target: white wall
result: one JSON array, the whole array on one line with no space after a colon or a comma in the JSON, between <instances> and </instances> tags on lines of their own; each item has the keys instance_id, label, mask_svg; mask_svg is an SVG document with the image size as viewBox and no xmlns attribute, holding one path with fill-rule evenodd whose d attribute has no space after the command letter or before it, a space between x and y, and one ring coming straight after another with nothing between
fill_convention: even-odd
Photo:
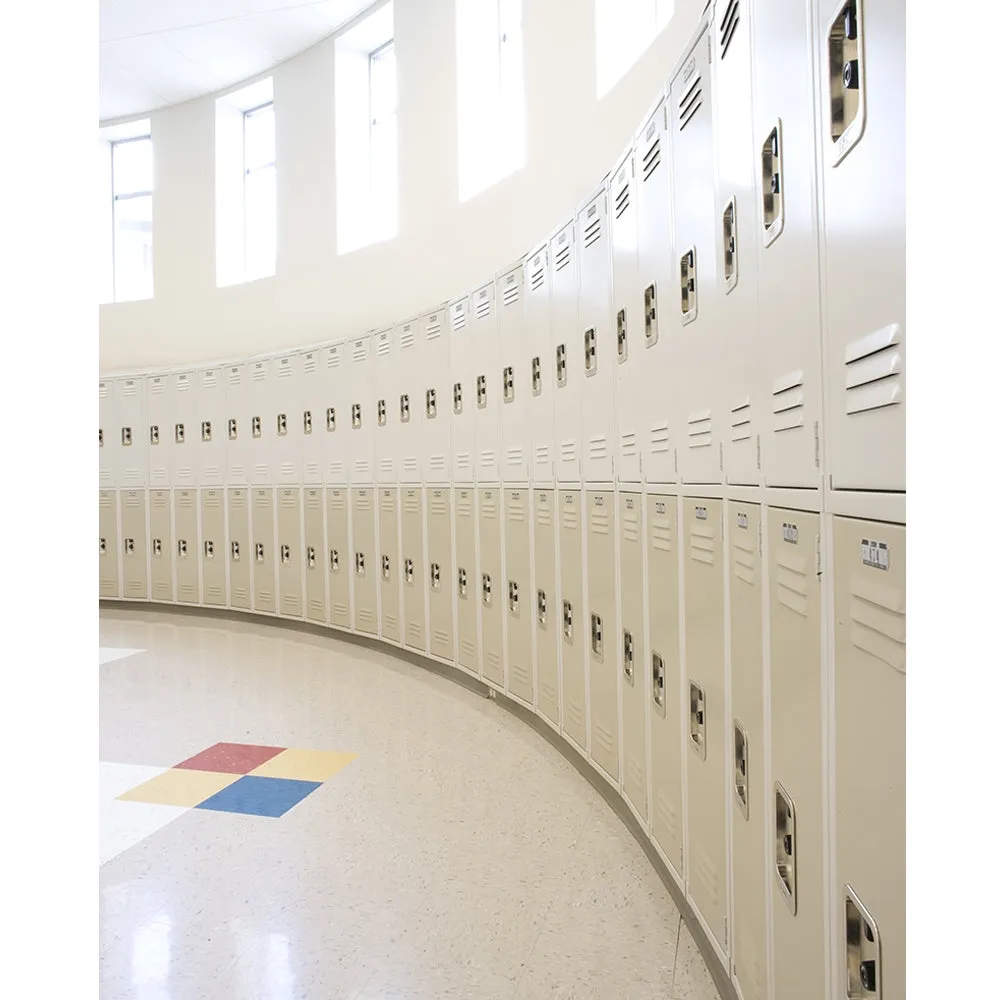
<instances>
[{"instance_id":1,"label":"white wall","mask_svg":"<svg viewBox=\"0 0 1000 1000\"><path fill-rule=\"evenodd\" d=\"M336 243L333 38L274 69L278 203L277 276L242 285L216 288L214 97L200 99L151 114L155 161L154 226L155 299L100 307L101 369L107 371L238 357L343 337L405 318L473 287L547 237L613 166L669 75L705 5L704 0L677 0L674 17L624 78L600 102L596 100L594 0L526 0L524 7L526 167L465 204L458 202L454 0L397 0L394 6L399 90L400 237L338 257Z\"/></svg>"}]
</instances>

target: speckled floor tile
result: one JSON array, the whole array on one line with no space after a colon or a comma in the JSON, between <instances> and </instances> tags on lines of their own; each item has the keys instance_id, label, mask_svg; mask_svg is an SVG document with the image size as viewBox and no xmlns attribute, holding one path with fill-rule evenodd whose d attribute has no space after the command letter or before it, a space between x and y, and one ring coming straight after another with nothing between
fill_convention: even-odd
<instances>
[{"instance_id":1,"label":"speckled floor tile","mask_svg":"<svg viewBox=\"0 0 1000 1000\"><path fill-rule=\"evenodd\" d=\"M671 995L674 1000L719 1000L719 995L705 963L686 924L682 920L680 931Z\"/></svg>"}]
</instances>

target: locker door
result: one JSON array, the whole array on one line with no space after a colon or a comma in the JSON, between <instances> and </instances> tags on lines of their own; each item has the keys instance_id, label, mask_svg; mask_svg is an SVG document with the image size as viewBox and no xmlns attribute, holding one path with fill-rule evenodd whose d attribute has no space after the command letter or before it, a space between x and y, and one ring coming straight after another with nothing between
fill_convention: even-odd
<instances>
[{"instance_id":1,"label":"locker door","mask_svg":"<svg viewBox=\"0 0 1000 1000\"><path fill-rule=\"evenodd\" d=\"M532 616L536 609L531 590L531 551L529 497L528 489L506 489L504 495L504 507L506 570L506 586L502 596L505 602L508 676L508 691L530 705L534 704L534 677L532 647Z\"/></svg>"},{"instance_id":2,"label":"locker door","mask_svg":"<svg viewBox=\"0 0 1000 1000\"><path fill-rule=\"evenodd\" d=\"M561 618L557 584L556 536L556 495L554 490L534 490L534 604L538 697L538 709L555 727L560 725L559 660L559 633Z\"/></svg>"},{"instance_id":3,"label":"locker door","mask_svg":"<svg viewBox=\"0 0 1000 1000\"><path fill-rule=\"evenodd\" d=\"M288 419L296 419L296 432L301 434L302 483L314 486L322 484L324 480L325 411L326 407L322 364L323 351L311 350L300 354L295 362L299 373L300 399L296 400L297 407ZM322 576L321 567L322 561L317 554L316 567L320 580ZM316 554L323 552L321 544ZM322 502L318 508L322 512Z\"/></svg>"},{"instance_id":4,"label":"locker door","mask_svg":"<svg viewBox=\"0 0 1000 1000\"><path fill-rule=\"evenodd\" d=\"M401 567L399 555L398 490L394 487L381 487L379 491L380 502L379 521L379 575L381 592L380 613L380 633L382 638L399 644L402 640L400 621L400 599Z\"/></svg>"},{"instance_id":5,"label":"locker door","mask_svg":"<svg viewBox=\"0 0 1000 1000\"><path fill-rule=\"evenodd\" d=\"M302 537L301 493L300 487L285 487L277 489L277 520L278 524L277 549L277 560L279 592L279 614L286 617L302 617L304 608L303 591L303 567L304 563Z\"/></svg>"},{"instance_id":6,"label":"locker door","mask_svg":"<svg viewBox=\"0 0 1000 1000\"><path fill-rule=\"evenodd\" d=\"M119 422L116 401L116 383L111 378L99 381L99 485L102 490L111 490L117 485L119 476L117 466L120 449L117 444L115 430Z\"/></svg>"},{"instance_id":7,"label":"locker door","mask_svg":"<svg viewBox=\"0 0 1000 1000\"><path fill-rule=\"evenodd\" d=\"M174 431L170 417L171 411L168 389L169 380L167 375L149 376L146 381L148 430L147 434L148 448L149 485L154 488L169 488L171 481L171 456L169 450Z\"/></svg>"},{"instance_id":8,"label":"locker door","mask_svg":"<svg viewBox=\"0 0 1000 1000\"><path fill-rule=\"evenodd\" d=\"M332 485L347 485L349 477L351 418L351 405L347 389L346 344L336 344L323 349L321 362L323 366L322 381L321 425L323 429L321 445L325 482Z\"/></svg>"},{"instance_id":9,"label":"locker door","mask_svg":"<svg viewBox=\"0 0 1000 1000\"><path fill-rule=\"evenodd\" d=\"M453 408L451 366L449 355L449 337L445 335L445 325L449 313L446 305L420 318L423 340L421 351L421 369L423 380L423 414L424 426L421 463L425 481L429 483L448 483L451 473L451 416Z\"/></svg>"},{"instance_id":10,"label":"locker door","mask_svg":"<svg viewBox=\"0 0 1000 1000\"><path fill-rule=\"evenodd\" d=\"M273 512L274 507L273 492L270 488L256 487L251 490L253 547L253 609L256 612L276 614L276 575Z\"/></svg>"},{"instance_id":11,"label":"locker door","mask_svg":"<svg viewBox=\"0 0 1000 1000\"><path fill-rule=\"evenodd\" d=\"M765 833L769 828L769 796L765 780L763 715L764 679L763 648L763 611L764 589L761 553L761 508L757 504L729 502L728 525L730 608L730 644L732 728L728 743L733 757L733 810L732 849L734 937L732 950L736 976L744 1000L766 1000L768 993L766 934L766 903L767 877Z\"/></svg>"},{"instance_id":12,"label":"locker door","mask_svg":"<svg viewBox=\"0 0 1000 1000\"><path fill-rule=\"evenodd\" d=\"M180 489L174 491L175 559L178 603L189 604L199 604L201 596L198 521L198 498L196 489Z\"/></svg>"},{"instance_id":13,"label":"locker door","mask_svg":"<svg viewBox=\"0 0 1000 1000\"><path fill-rule=\"evenodd\" d=\"M728 794L726 756L729 752L729 735L726 731L724 617L723 502L716 499L684 499L684 596L686 641L685 748L687 775L688 828L692 859L688 867L690 895L713 935L727 949L726 803Z\"/></svg>"},{"instance_id":14,"label":"locker door","mask_svg":"<svg viewBox=\"0 0 1000 1000\"><path fill-rule=\"evenodd\" d=\"M447 402L451 409L451 478L454 483L471 483L474 479L475 455L475 404L476 370L474 350L469 322L469 296L451 302L449 309L449 349L451 381Z\"/></svg>"},{"instance_id":15,"label":"locker door","mask_svg":"<svg viewBox=\"0 0 1000 1000\"><path fill-rule=\"evenodd\" d=\"M375 403L375 425L374 432L376 477L379 483L391 484L396 482L396 437L399 419L397 392L396 347L393 329L385 329L374 334L372 340L373 358L372 362Z\"/></svg>"},{"instance_id":16,"label":"locker door","mask_svg":"<svg viewBox=\"0 0 1000 1000\"><path fill-rule=\"evenodd\" d=\"M418 487L405 487L402 491L402 545L403 614L406 646L421 652L427 652L426 605L426 561L424 557L423 524L424 506L422 489Z\"/></svg>"},{"instance_id":17,"label":"locker door","mask_svg":"<svg viewBox=\"0 0 1000 1000\"><path fill-rule=\"evenodd\" d=\"M479 550L479 576L478 581L482 628L482 670L484 678L503 689L505 679L505 667L503 643L503 610L502 555L501 492L498 487L479 490L478 518Z\"/></svg>"},{"instance_id":18,"label":"locker door","mask_svg":"<svg viewBox=\"0 0 1000 1000\"><path fill-rule=\"evenodd\" d=\"M251 544L249 496L247 487L228 488L227 493L229 512L228 525L229 593L229 606L234 609L251 610L251 567L253 556Z\"/></svg>"},{"instance_id":19,"label":"locker door","mask_svg":"<svg viewBox=\"0 0 1000 1000\"><path fill-rule=\"evenodd\" d=\"M118 557L119 548L118 533L117 498L115 490L100 490L99 495L99 525L100 535L99 554L99 589L100 597L116 599L121 597Z\"/></svg>"},{"instance_id":20,"label":"locker door","mask_svg":"<svg viewBox=\"0 0 1000 1000\"><path fill-rule=\"evenodd\" d=\"M377 411L372 356L372 337L367 335L352 342L349 375L349 397L351 401L350 446L351 460L350 483L369 485L375 482L375 432L377 425ZM374 578L366 577L373 584Z\"/></svg>"},{"instance_id":21,"label":"locker door","mask_svg":"<svg viewBox=\"0 0 1000 1000\"><path fill-rule=\"evenodd\" d=\"M581 398L583 375L583 359L579 341L580 335L579 286L579 265L575 221L570 220L550 241L550 258L552 263L551 314L551 347L554 394L554 426L556 453L556 474L558 482L580 483L582 474L581 419Z\"/></svg>"},{"instance_id":22,"label":"locker door","mask_svg":"<svg viewBox=\"0 0 1000 1000\"><path fill-rule=\"evenodd\" d=\"M351 627L350 578L351 574L348 510L348 489L327 487L327 566L330 597L330 623L334 626L348 631Z\"/></svg>"},{"instance_id":23,"label":"locker door","mask_svg":"<svg viewBox=\"0 0 1000 1000\"><path fill-rule=\"evenodd\" d=\"M305 576L306 616L311 621L324 624L328 621L326 594L326 560L324 556L324 512L323 491L318 486L304 489L304 560Z\"/></svg>"},{"instance_id":24,"label":"locker door","mask_svg":"<svg viewBox=\"0 0 1000 1000\"><path fill-rule=\"evenodd\" d=\"M838 978L837 996L880 997L884 1000L901 1000L906 994L905 969L905 839L906 734L905 729L906 668L905 663L906 568L905 527L838 517L834 519L835 661L835 803L836 813L835 880L839 897L833 900L839 950L832 963Z\"/></svg>"},{"instance_id":25,"label":"locker door","mask_svg":"<svg viewBox=\"0 0 1000 1000\"><path fill-rule=\"evenodd\" d=\"M619 639L622 659L622 706L623 792L642 819L647 819L647 795L646 658L644 627L645 584L643 571L642 496L637 493L626 493L619 496L619 549L621 588L621 612L622 626Z\"/></svg>"},{"instance_id":26,"label":"locker door","mask_svg":"<svg viewBox=\"0 0 1000 1000\"><path fill-rule=\"evenodd\" d=\"M125 490L120 493L123 561L123 594L126 599L146 601L149 596L148 578L146 512L146 495L144 490Z\"/></svg>"},{"instance_id":27,"label":"locker door","mask_svg":"<svg viewBox=\"0 0 1000 1000\"><path fill-rule=\"evenodd\" d=\"M273 420L276 484L290 486L300 483L302 478L302 457L303 437L300 417L302 393L302 374L299 355L283 355L273 361L272 377L274 381L274 396L272 408L266 419Z\"/></svg>"},{"instance_id":28,"label":"locker door","mask_svg":"<svg viewBox=\"0 0 1000 1000\"><path fill-rule=\"evenodd\" d=\"M423 429L422 418L425 413L426 401L423 390L419 353L422 349L417 337L420 321L415 319L401 325L397 331L398 351L397 374L397 400L399 420L397 447L397 470L400 483L421 483L421 470Z\"/></svg>"},{"instance_id":29,"label":"locker door","mask_svg":"<svg viewBox=\"0 0 1000 1000\"><path fill-rule=\"evenodd\" d=\"M118 484L125 489L140 490L146 486L148 463L148 436L145 415L145 383L143 378L118 379L116 391L116 405L119 427L111 429L116 439L110 443L119 445L118 472Z\"/></svg>"},{"instance_id":30,"label":"locker door","mask_svg":"<svg viewBox=\"0 0 1000 1000\"><path fill-rule=\"evenodd\" d=\"M250 481L255 487L273 485L277 480L276 393L271 360L259 360L246 365L247 385L244 397L249 411L245 419L247 427L247 459ZM259 565L255 554L255 567Z\"/></svg>"},{"instance_id":31,"label":"locker door","mask_svg":"<svg viewBox=\"0 0 1000 1000\"><path fill-rule=\"evenodd\" d=\"M500 409L503 387L497 382L500 375L498 328L494 281L490 282L472 293L470 300L470 326L475 369L475 474L477 482L500 482Z\"/></svg>"},{"instance_id":32,"label":"locker door","mask_svg":"<svg viewBox=\"0 0 1000 1000\"><path fill-rule=\"evenodd\" d=\"M561 633L562 695L562 708L563 732L582 750L587 751L586 691L585 682L585 645L589 638L587 626L583 619L583 536L580 491L560 491L559 558L561 606L558 610Z\"/></svg>"},{"instance_id":33,"label":"locker door","mask_svg":"<svg viewBox=\"0 0 1000 1000\"><path fill-rule=\"evenodd\" d=\"M249 465L250 451L249 446L251 429L249 419L250 408L247 365L231 365L226 367L225 406L225 428L226 482L228 486L245 486L249 484L250 470ZM249 536L242 540L248 545ZM243 566L249 566L249 562L244 562Z\"/></svg>"},{"instance_id":34,"label":"locker door","mask_svg":"<svg viewBox=\"0 0 1000 1000\"><path fill-rule=\"evenodd\" d=\"M378 568L376 564L377 551L376 547L375 502L374 491L370 488L355 488L351 490L352 506L352 564L354 584L354 630L371 635L378 635Z\"/></svg>"},{"instance_id":35,"label":"locker door","mask_svg":"<svg viewBox=\"0 0 1000 1000\"><path fill-rule=\"evenodd\" d=\"M525 331L518 366L519 389L528 399L528 433L532 442L531 481L552 485L555 477L554 400L555 383L550 301L551 276L548 245L542 244L526 257L524 263Z\"/></svg>"},{"instance_id":36,"label":"locker door","mask_svg":"<svg viewBox=\"0 0 1000 1000\"><path fill-rule=\"evenodd\" d=\"M174 549L171 522L171 495L169 489L155 489L150 491L149 530L150 568L152 601L172 603L174 599L173 570Z\"/></svg>"},{"instance_id":37,"label":"locker door","mask_svg":"<svg viewBox=\"0 0 1000 1000\"><path fill-rule=\"evenodd\" d=\"M480 598L480 587L478 579L475 553L476 531L474 492L473 488L461 488L456 490L456 517L455 526L456 548L455 558L456 574L458 649L458 664L475 673L479 673L477 604Z\"/></svg>"},{"instance_id":38,"label":"locker door","mask_svg":"<svg viewBox=\"0 0 1000 1000\"><path fill-rule=\"evenodd\" d=\"M687 721L686 697L683 692L680 650L680 602L678 524L678 502L675 496L652 494L646 496L649 621L649 650L647 663L650 685L651 798L650 832L684 884L683 844L684 814L683 810L684 740L683 724Z\"/></svg>"},{"instance_id":39,"label":"locker door","mask_svg":"<svg viewBox=\"0 0 1000 1000\"><path fill-rule=\"evenodd\" d=\"M432 655L449 662L455 662L455 636L454 595L452 548L452 523L451 492L449 487L429 487L427 524L430 651Z\"/></svg>"},{"instance_id":40,"label":"locker door","mask_svg":"<svg viewBox=\"0 0 1000 1000\"><path fill-rule=\"evenodd\" d=\"M226 583L225 517L225 497L223 488L204 488L200 490L201 500L202 539L200 549L201 553L203 594L201 603L210 606L225 607L227 602Z\"/></svg>"},{"instance_id":41,"label":"locker door","mask_svg":"<svg viewBox=\"0 0 1000 1000\"><path fill-rule=\"evenodd\" d=\"M824 812L822 742L824 703L821 669L821 593L816 561L819 533L818 514L772 508L767 515L769 573L771 758L773 783L768 800L771 868L775 1000L825 995L824 966L825 961L823 843L826 819Z\"/></svg>"},{"instance_id":42,"label":"locker door","mask_svg":"<svg viewBox=\"0 0 1000 1000\"><path fill-rule=\"evenodd\" d=\"M532 459L530 413L531 388L530 345L527 341L526 311L523 290L523 267L519 263L497 278L500 297L499 316L500 340L500 399L501 439L503 444L501 477L505 483L527 483Z\"/></svg>"},{"instance_id":43,"label":"locker door","mask_svg":"<svg viewBox=\"0 0 1000 1000\"><path fill-rule=\"evenodd\" d=\"M202 486L220 487L224 484L227 468L226 456L225 395L225 369L211 368L198 371L199 388L197 397L198 405L198 417L195 442L192 446L197 452L198 483ZM221 544L221 533L217 539Z\"/></svg>"},{"instance_id":44,"label":"locker door","mask_svg":"<svg viewBox=\"0 0 1000 1000\"><path fill-rule=\"evenodd\" d=\"M182 372L170 376L169 399L171 423L167 448L171 456L171 485L175 487L196 487L198 480L200 455L198 447L200 440L197 372Z\"/></svg>"}]
</instances>

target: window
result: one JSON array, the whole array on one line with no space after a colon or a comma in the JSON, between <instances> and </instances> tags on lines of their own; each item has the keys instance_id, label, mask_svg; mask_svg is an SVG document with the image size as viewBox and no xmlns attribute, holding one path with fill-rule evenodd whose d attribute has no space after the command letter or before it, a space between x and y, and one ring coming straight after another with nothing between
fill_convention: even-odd
<instances>
[{"instance_id":1,"label":"window","mask_svg":"<svg viewBox=\"0 0 1000 1000\"><path fill-rule=\"evenodd\" d=\"M596 56L597 97L601 98L626 74L673 15L674 0L595 0Z\"/></svg>"},{"instance_id":2,"label":"window","mask_svg":"<svg viewBox=\"0 0 1000 1000\"><path fill-rule=\"evenodd\" d=\"M102 297L116 302L146 299L153 297L152 236L153 155L149 120L131 124L131 134L122 134L122 130L108 129L102 135L109 157L111 197L111 251L110 286Z\"/></svg>"},{"instance_id":3,"label":"window","mask_svg":"<svg viewBox=\"0 0 1000 1000\"><path fill-rule=\"evenodd\" d=\"M245 277L247 281L275 274L276 236L276 183L274 117L273 101L243 112L244 188L244 259Z\"/></svg>"},{"instance_id":4,"label":"window","mask_svg":"<svg viewBox=\"0 0 1000 1000\"><path fill-rule=\"evenodd\" d=\"M375 239L388 238L395 233L398 208L397 149L397 100L395 43L391 40L369 55L370 155L370 183L369 188L372 234Z\"/></svg>"},{"instance_id":5,"label":"window","mask_svg":"<svg viewBox=\"0 0 1000 1000\"><path fill-rule=\"evenodd\" d=\"M456 29L458 82L459 198L464 202L525 165L522 0L456 0Z\"/></svg>"}]
</instances>

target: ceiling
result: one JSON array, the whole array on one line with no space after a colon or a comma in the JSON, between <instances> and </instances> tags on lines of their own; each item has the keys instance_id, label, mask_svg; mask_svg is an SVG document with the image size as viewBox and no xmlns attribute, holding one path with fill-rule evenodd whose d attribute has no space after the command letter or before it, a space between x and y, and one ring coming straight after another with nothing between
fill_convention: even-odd
<instances>
[{"instance_id":1,"label":"ceiling","mask_svg":"<svg viewBox=\"0 0 1000 1000\"><path fill-rule=\"evenodd\" d=\"M267 70L333 33L373 0L100 0L100 117L102 121L140 114L220 90Z\"/></svg>"}]
</instances>

